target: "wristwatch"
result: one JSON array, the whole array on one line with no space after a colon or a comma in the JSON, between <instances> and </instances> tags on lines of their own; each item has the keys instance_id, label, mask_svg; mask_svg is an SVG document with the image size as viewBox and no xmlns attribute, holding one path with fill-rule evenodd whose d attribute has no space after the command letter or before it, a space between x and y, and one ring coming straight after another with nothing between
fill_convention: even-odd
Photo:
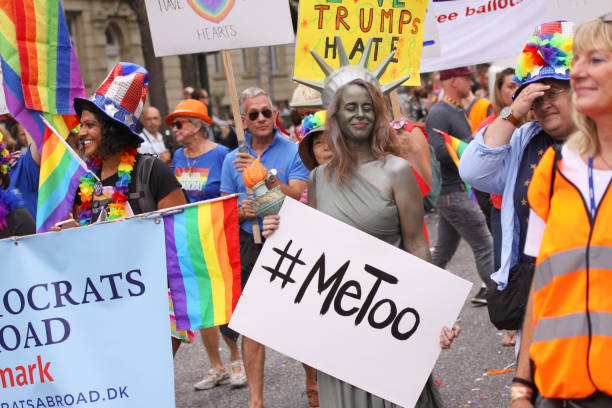
<instances>
[{"instance_id":1,"label":"wristwatch","mask_svg":"<svg viewBox=\"0 0 612 408\"><path fill-rule=\"evenodd\" d=\"M273 168L271 169L269 169L268 175L265 181L266 186L272 185L276 183L277 177L276 178L277 172L277 170Z\"/></svg>"},{"instance_id":2,"label":"wristwatch","mask_svg":"<svg viewBox=\"0 0 612 408\"><path fill-rule=\"evenodd\" d=\"M519 120L513 115L512 110L510 106L507 106L502 109L500 113L500 117L504 120L506 120L516 127L519 127Z\"/></svg>"}]
</instances>

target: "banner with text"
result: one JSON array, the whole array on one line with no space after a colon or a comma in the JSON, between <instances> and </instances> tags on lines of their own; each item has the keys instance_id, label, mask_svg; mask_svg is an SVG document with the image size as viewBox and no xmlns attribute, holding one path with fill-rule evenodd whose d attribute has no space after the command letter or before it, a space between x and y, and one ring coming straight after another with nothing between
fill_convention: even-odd
<instances>
[{"instance_id":1,"label":"banner with text","mask_svg":"<svg viewBox=\"0 0 612 408\"><path fill-rule=\"evenodd\" d=\"M373 71L395 49L395 55L389 67L379 81L384 85L407 74L412 76L404 85L420 85L419 69L423 44L424 21L428 1L398 0L357 1L351 0L300 0L299 4L298 31L296 44L294 76L303 79L322 81L325 77L321 69L309 52L312 49L334 68L338 68L340 64L335 36L340 35L350 62L355 65L360 59L369 39L373 38L373 46L368 68Z\"/></svg>"},{"instance_id":2,"label":"banner with text","mask_svg":"<svg viewBox=\"0 0 612 408\"><path fill-rule=\"evenodd\" d=\"M28 407L97 406L112 408L151 407L175 407L174 386L164 249L164 226L151 219L133 219L124 221L66 230L39 235L0 241L0 252L2 256L2 276L0 294L0 408Z\"/></svg>"},{"instance_id":3,"label":"banner with text","mask_svg":"<svg viewBox=\"0 0 612 408\"><path fill-rule=\"evenodd\" d=\"M156 57L163 56L262 46L268 46L293 43L294 37L288 0L266 0L264 5L261 0L169 0L145 0L146 8Z\"/></svg>"},{"instance_id":4,"label":"banner with text","mask_svg":"<svg viewBox=\"0 0 612 408\"><path fill-rule=\"evenodd\" d=\"M278 351L360 388L405 407L414 406L440 352L439 337L443 326L452 326L471 288L471 283L350 226L289 198L285 198L280 214L280 227L265 243L230 322L231 328Z\"/></svg>"},{"instance_id":5,"label":"banner with text","mask_svg":"<svg viewBox=\"0 0 612 408\"><path fill-rule=\"evenodd\" d=\"M501 59L517 57L536 27L546 21L547 10L545 1L539 0L452 0L431 2L436 18L441 50L441 56L434 58L424 58L420 64L421 72L430 72L462 66L495 61Z\"/></svg>"}]
</instances>

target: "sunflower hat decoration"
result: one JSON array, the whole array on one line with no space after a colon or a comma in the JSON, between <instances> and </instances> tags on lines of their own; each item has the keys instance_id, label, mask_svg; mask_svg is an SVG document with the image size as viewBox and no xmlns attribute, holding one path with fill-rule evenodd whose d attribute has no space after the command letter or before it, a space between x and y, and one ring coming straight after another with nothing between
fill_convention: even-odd
<instances>
[{"instance_id":1,"label":"sunflower hat decoration","mask_svg":"<svg viewBox=\"0 0 612 408\"><path fill-rule=\"evenodd\" d=\"M531 83L547 78L569 81L569 73L573 56L573 43L574 23L566 21L555 21L542 24L536 28L533 36L529 39L522 52L518 57L514 80L519 83L519 87L515 93L514 98L518 95L524 87Z\"/></svg>"},{"instance_id":2,"label":"sunflower hat decoration","mask_svg":"<svg viewBox=\"0 0 612 408\"><path fill-rule=\"evenodd\" d=\"M2 133L0 131L0 175L3 175L8 173L9 169L9 160L10 162L9 152L4 142Z\"/></svg>"}]
</instances>

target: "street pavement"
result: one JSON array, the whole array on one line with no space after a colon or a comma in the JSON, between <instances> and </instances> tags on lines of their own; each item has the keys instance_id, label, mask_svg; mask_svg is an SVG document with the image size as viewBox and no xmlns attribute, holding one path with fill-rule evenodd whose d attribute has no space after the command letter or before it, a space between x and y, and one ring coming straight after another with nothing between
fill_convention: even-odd
<instances>
[{"instance_id":1,"label":"street pavement","mask_svg":"<svg viewBox=\"0 0 612 408\"><path fill-rule=\"evenodd\" d=\"M469 300L479 290L480 284L471 249L463 240L447 269L475 284L460 314L461 335L454 342L450 350L443 350L434 368L434 377L440 384L440 390L447 408L480 407L495 408L508 406L509 387L513 372L487 375L487 371L514 368L514 347L502 347L502 331L497 330L489 321L486 307L474 307ZM209 369L208 359L198 334L195 344L182 344L175 359L176 408L248 408L248 388L231 389L229 385L223 385L207 391L194 391L193 384L201 379ZM265 369L264 402L266 408L308 408L308 402L303 392L305 388L304 371L300 363L273 350L267 349ZM437 214L431 214L426 217L431 243L435 243L436 237ZM229 362L229 352L221 340L221 355L225 362Z\"/></svg>"}]
</instances>

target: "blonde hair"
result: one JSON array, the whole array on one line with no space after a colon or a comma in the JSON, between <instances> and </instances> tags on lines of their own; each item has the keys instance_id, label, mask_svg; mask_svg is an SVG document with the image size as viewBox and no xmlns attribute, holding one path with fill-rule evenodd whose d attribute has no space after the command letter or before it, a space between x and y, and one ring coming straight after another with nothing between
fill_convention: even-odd
<instances>
[{"instance_id":1,"label":"blonde hair","mask_svg":"<svg viewBox=\"0 0 612 408\"><path fill-rule=\"evenodd\" d=\"M581 51L603 46L609 50L612 50L612 24L604 22L601 18L597 18L588 21L578 27L574 38L573 49L574 54ZM573 94L572 101L574 105L573 114L578 131L573 134L569 139L567 143L581 154L592 156L596 155L600 150L599 138L595 121L591 118L577 111L575 107L575 94Z\"/></svg>"}]
</instances>

